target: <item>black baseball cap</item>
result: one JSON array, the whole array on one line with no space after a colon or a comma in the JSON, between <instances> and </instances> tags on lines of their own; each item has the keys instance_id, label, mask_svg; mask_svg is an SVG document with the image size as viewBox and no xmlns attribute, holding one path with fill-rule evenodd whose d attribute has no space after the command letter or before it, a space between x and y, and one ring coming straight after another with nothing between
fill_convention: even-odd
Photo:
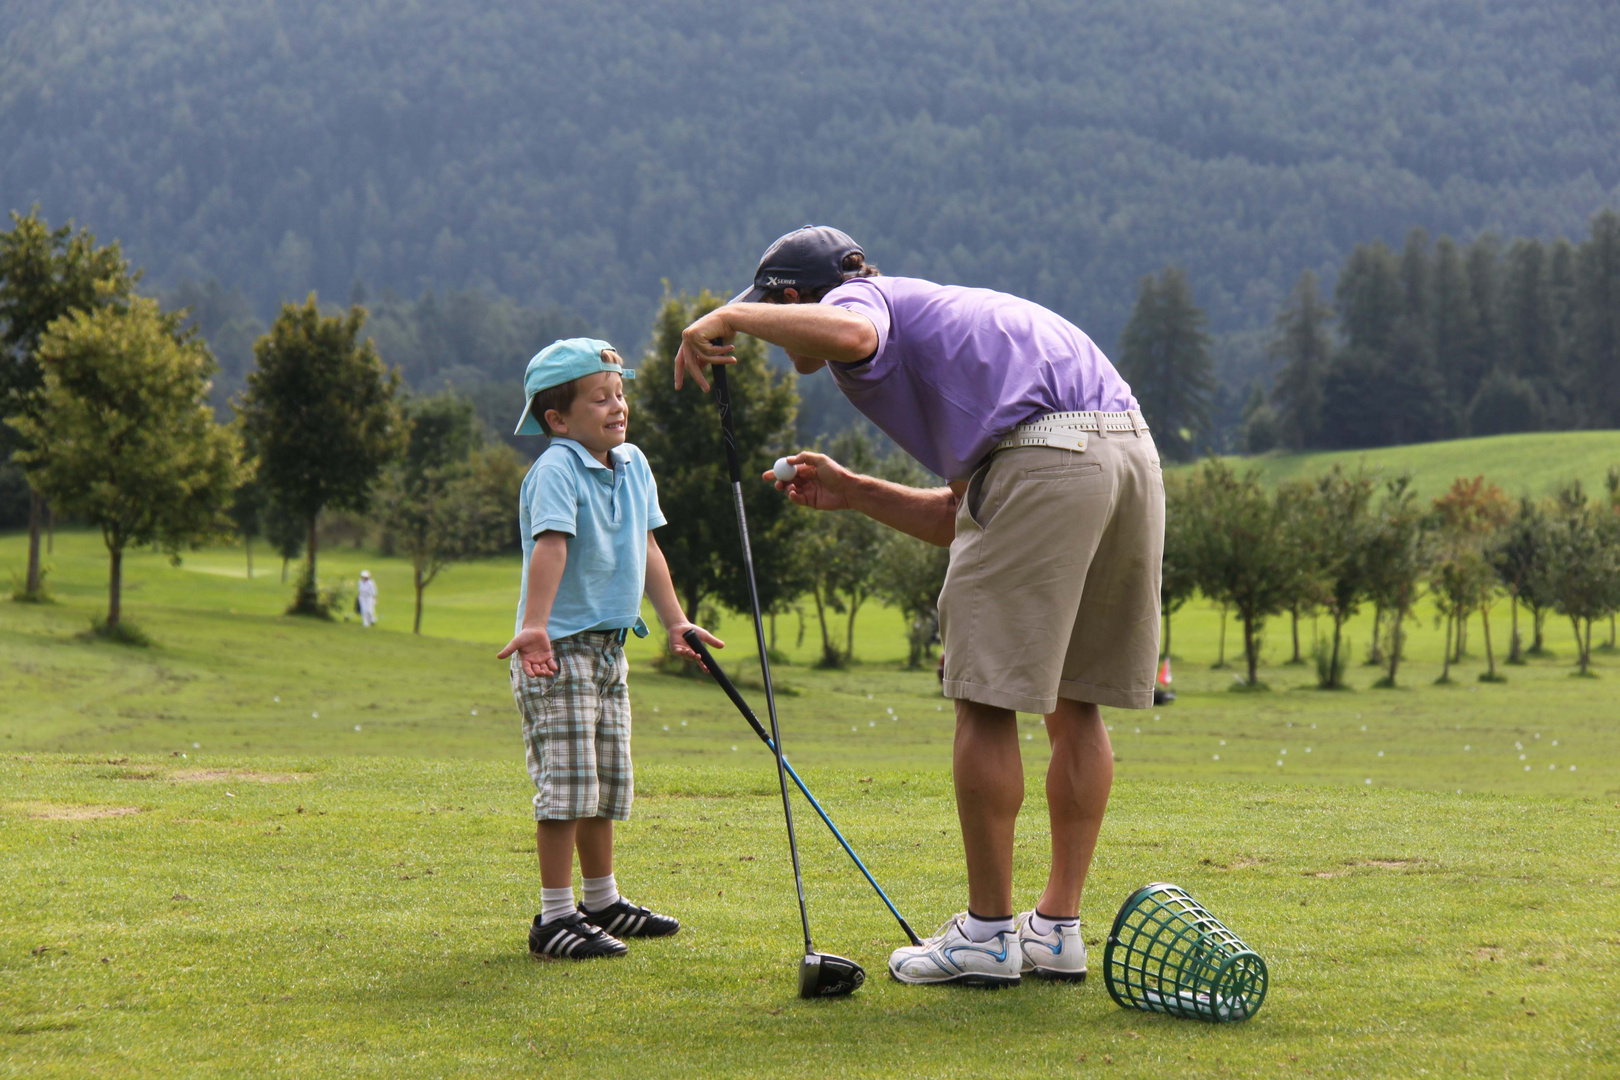
<instances>
[{"instance_id":1,"label":"black baseball cap","mask_svg":"<svg viewBox=\"0 0 1620 1080\"><path fill-rule=\"evenodd\" d=\"M840 283L843 278L843 261L850 254L864 255L862 248L847 234L833 227L807 225L781 236L767 248L758 265L752 287L735 296L729 303L758 302L769 293L791 287L803 294Z\"/></svg>"}]
</instances>

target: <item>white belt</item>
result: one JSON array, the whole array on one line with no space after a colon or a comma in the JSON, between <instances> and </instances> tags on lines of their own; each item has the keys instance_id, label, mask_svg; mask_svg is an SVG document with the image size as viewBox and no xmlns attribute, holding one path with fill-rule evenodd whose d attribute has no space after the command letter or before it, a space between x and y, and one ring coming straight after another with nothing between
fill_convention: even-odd
<instances>
[{"instance_id":1,"label":"white belt","mask_svg":"<svg viewBox=\"0 0 1620 1080\"><path fill-rule=\"evenodd\" d=\"M1086 448L1087 433L1095 432L1102 438L1111 433L1131 433L1137 437L1148 430L1148 426L1138 410L1122 412L1075 411L1049 414L1036 420L1019 425L993 448L997 450L1040 446L1082 451Z\"/></svg>"}]
</instances>

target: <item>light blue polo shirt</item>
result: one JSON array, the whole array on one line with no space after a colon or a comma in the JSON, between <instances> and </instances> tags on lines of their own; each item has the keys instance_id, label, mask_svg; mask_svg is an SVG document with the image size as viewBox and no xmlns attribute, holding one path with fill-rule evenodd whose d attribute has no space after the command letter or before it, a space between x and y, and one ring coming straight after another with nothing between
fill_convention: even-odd
<instances>
[{"instance_id":1,"label":"light blue polo shirt","mask_svg":"<svg viewBox=\"0 0 1620 1080\"><path fill-rule=\"evenodd\" d=\"M555 436L529 471L521 485L519 514L523 548L523 569L515 630L522 630L528 572L537 535L551 529L567 535L567 559L546 629L553 641L582 631L632 628L645 637L640 615L645 578L648 531L667 523L658 503L656 483L644 453L628 442L610 451L612 470L600 464L580 442Z\"/></svg>"}]
</instances>

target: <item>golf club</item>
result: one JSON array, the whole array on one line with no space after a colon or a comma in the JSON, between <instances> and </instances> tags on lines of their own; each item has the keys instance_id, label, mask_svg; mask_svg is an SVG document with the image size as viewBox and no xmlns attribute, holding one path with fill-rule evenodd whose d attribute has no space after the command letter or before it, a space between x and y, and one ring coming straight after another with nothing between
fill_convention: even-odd
<instances>
[{"instance_id":1,"label":"golf club","mask_svg":"<svg viewBox=\"0 0 1620 1080\"><path fill-rule=\"evenodd\" d=\"M921 941L825 811L790 764L784 760L783 764L787 773L806 799L897 921L912 945L920 945ZM774 744L758 719L735 686L711 654L695 630L688 630L683 636L691 648L698 653L706 670L710 673L765 745L774 751Z\"/></svg>"},{"instance_id":2,"label":"golf club","mask_svg":"<svg viewBox=\"0 0 1620 1080\"><path fill-rule=\"evenodd\" d=\"M743 552L743 561L750 598L768 713L772 746L775 758L804 940L804 956L799 968L799 997L808 998L848 995L860 987L865 979L864 969L847 958L816 952L813 948L787 785L786 769L771 678L759 595L753 564L742 491L742 475L725 367L717 364L713 369L713 388L720 415L723 438Z\"/></svg>"}]
</instances>

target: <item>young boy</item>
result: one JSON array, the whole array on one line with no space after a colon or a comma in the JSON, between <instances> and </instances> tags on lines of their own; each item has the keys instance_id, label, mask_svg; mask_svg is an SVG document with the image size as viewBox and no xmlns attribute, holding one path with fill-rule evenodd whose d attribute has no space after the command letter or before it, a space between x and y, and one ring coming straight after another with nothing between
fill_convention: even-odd
<instances>
[{"instance_id":1,"label":"young boy","mask_svg":"<svg viewBox=\"0 0 1620 1080\"><path fill-rule=\"evenodd\" d=\"M644 590L667 630L672 653L696 660L681 636L691 628L715 648L724 644L688 621L678 602L666 562L650 531L665 524L648 461L626 438L628 410L621 380L634 377L608 342L579 338L555 341L529 361L525 375L526 404L516 434L551 433L552 442L522 481L519 512L525 567L514 638L498 655L511 658L511 687L522 717L528 770L538 790L533 800L543 904L529 931L529 950L536 956L580 959L625 954L621 937L662 937L677 932L678 921L629 902L618 893L612 865L613 821L628 819L632 799L631 720L623 645L627 632L648 634L639 614ZM583 881L583 904L576 905L572 885L573 856L577 849Z\"/></svg>"}]
</instances>

